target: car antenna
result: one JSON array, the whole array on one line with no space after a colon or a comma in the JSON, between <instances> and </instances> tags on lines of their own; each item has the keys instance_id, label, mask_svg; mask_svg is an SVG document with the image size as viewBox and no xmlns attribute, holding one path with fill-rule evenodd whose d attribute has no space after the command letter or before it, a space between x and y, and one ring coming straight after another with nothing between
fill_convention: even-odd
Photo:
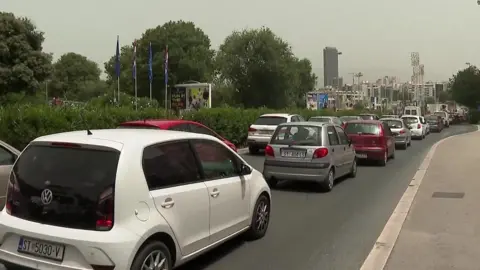
<instances>
[{"instance_id":1,"label":"car antenna","mask_svg":"<svg viewBox=\"0 0 480 270\"><path fill-rule=\"evenodd\" d=\"M93 135L93 134L88 128L87 131L87 135Z\"/></svg>"},{"instance_id":2,"label":"car antenna","mask_svg":"<svg viewBox=\"0 0 480 270\"><path fill-rule=\"evenodd\" d=\"M81 113L79 114L81 119L84 124L86 124L86 122L83 116L83 113ZM87 127L87 135L93 135L93 134Z\"/></svg>"}]
</instances>

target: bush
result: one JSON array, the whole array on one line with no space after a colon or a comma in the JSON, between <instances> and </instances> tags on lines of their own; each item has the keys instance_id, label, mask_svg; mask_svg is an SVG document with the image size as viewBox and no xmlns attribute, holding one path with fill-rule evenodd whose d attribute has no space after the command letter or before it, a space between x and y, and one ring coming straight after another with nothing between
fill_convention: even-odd
<instances>
[{"instance_id":1,"label":"bush","mask_svg":"<svg viewBox=\"0 0 480 270\"><path fill-rule=\"evenodd\" d=\"M7 106L0 109L0 139L22 150L29 142L37 137L49 134L77 130L92 129L115 128L120 122L143 119L176 118L171 114L167 114L163 108L143 106L141 110L136 111L132 106L118 107L98 105L98 106L89 105L83 108L66 106L60 107L40 105L26 105ZM202 109L198 111L185 113L183 118L200 122L216 131L227 139L239 146L245 145L248 127L262 114L266 113L281 112L265 108L255 109L226 108ZM315 111L304 109L287 109L283 112L299 114L306 118L321 115L354 115L361 112L355 111L344 111L335 113L329 110Z\"/></svg>"}]
</instances>

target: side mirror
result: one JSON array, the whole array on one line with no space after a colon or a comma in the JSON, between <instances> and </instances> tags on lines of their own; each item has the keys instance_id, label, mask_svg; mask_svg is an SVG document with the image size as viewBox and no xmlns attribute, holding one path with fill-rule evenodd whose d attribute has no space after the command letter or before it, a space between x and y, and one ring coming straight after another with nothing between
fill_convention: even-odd
<instances>
[{"instance_id":1,"label":"side mirror","mask_svg":"<svg viewBox=\"0 0 480 270\"><path fill-rule=\"evenodd\" d=\"M247 165L243 163L241 164L240 173L242 175L248 175L252 173L252 169Z\"/></svg>"}]
</instances>

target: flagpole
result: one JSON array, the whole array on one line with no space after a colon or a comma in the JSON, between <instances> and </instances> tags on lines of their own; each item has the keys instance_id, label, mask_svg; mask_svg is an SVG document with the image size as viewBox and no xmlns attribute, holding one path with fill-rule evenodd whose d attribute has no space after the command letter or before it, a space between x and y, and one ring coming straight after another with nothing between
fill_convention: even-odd
<instances>
[{"instance_id":1,"label":"flagpole","mask_svg":"<svg viewBox=\"0 0 480 270\"><path fill-rule=\"evenodd\" d=\"M152 45L150 41L149 46L149 77L149 81L150 99L150 103L152 100L152 85L153 75L152 64L153 59Z\"/></svg>"},{"instance_id":2,"label":"flagpole","mask_svg":"<svg viewBox=\"0 0 480 270\"><path fill-rule=\"evenodd\" d=\"M134 83L135 101L135 109L137 112L138 108L138 97L137 78L137 69L136 60L137 44L137 40L134 40L133 47L133 73Z\"/></svg>"},{"instance_id":3,"label":"flagpole","mask_svg":"<svg viewBox=\"0 0 480 270\"><path fill-rule=\"evenodd\" d=\"M120 50L119 39L119 35L117 35L117 40L116 57L116 61L115 66L116 64L117 86L117 91L116 93L114 89L113 97L115 101L116 94L117 95L118 94L117 104L120 100L120 58Z\"/></svg>"},{"instance_id":4,"label":"flagpole","mask_svg":"<svg viewBox=\"0 0 480 270\"><path fill-rule=\"evenodd\" d=\"M135 74L135 110L138 110L138 97L137 82L137 78Z\"/></svg>"},{"instance_id":5,"label":"flagpole","mask_svg":"<svg viewBox=\"0 0 480 270\"><path fill-rule=\"evenodd\" d=\"M168 60L169 62L168 55L168 45L166 45L165 50L165 68L164 72L165 80L165 108L166 114L168 111L168 75Z\"/></svg>"}]
</instances>

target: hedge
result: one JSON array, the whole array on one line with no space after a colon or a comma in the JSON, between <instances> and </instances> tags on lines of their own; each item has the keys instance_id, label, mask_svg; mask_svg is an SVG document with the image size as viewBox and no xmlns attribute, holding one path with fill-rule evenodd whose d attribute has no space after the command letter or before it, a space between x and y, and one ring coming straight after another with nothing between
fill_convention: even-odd
<instances>
[{"instance_id":1,"label":"hedge","mask_svg":"<svg viewBox=\"0 0 480 270\"><path fill-rule=\"evenodd\" d=\"M64 107L53 107L41 105L19 105L0 108L0 139L19 149L23 149L29 142L37 137L49 134L75 130L93 129L114 128L121 122L133 120L175 118L172 114L166 115L165 109L153 108L145 108L139 111L126 107L88 107L84 108ZM245 146L248 128L260 114L276 112L284 112L300 114L307 119L312 116L325 115L353 115L361 113L357 111L343 111L335 113L329 110L314 111L305 109L286 109L282 111L267 109L211 108L184 114L184 118L202 123L211 128L227 139L238 146Z\"/></svg>"}]
</instances>

